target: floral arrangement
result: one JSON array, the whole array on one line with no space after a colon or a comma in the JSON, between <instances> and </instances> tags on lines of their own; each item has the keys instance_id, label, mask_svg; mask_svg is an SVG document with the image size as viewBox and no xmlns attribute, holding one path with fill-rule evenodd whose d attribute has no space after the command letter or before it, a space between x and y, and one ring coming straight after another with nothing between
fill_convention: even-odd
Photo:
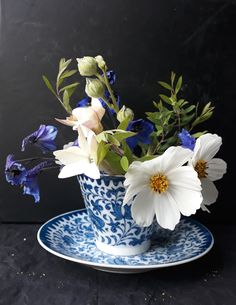
<instances>
[{"instance_id":1,"label":"floral arrangement","mask_svg":"<svg viewBox=\"0 0 236 305\"><path fill-rule=\"evenodd\" d=\"M85 57L77 59L78 69L69 70L70 60L61 59L55 85L54 87L45 75L43 79L47 87L58 100L68 114L67 118L55 120L71 127L74 133L74 141L65 145L62 149L58 150L54 142L58 131L56 127L52 126L41 125L38 130L23 139L21 151L25 151L28 146L35 146L43 152L42 157L38 157L16 160L12 154L8 155L6 162L6 180L13 185L22 186L24 194L33 195L36 203L40 198L37 177L39 173L52 168L60 169L59 178L66 178L83 174L95 179L99 179L101 175L124 175L126 191L124 203L131 205L132 218L141 226L149 226L155 218L161 227L173 230L180 219L181 214L187 216L195 213L200 208L208 212L208 206L216 201L218 194L214 182L222 177L226 171L226 164L222 159L214 158L222 143L221 136L197 130L198 126L212 116L214 108L210 102L203 106L199 104L195 105L188 102L182 95L182 76L177 77L175 73L171 73L170 82L158 82L164 91L154 103L154 112L146 112L146 119L136 118L134 112L124 104L119 95L113 90L113 86L116 81L116 75L113 70L109 70L103 57L99 55L95 57ZM85 97L72 108L71 101L78 86L78 82L68 82L78 74L85 78Z\"/></svg>"}]
</instances>

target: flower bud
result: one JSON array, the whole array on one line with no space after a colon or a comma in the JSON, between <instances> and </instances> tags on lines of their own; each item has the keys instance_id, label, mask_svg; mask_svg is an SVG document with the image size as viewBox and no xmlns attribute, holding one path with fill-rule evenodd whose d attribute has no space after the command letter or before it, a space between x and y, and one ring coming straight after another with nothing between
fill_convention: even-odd
<instances>
[{"instance_id":1,"label":"flower bud","mask_svg":"<svg viewBox=\"0 0 236 305\"><path fill-rule=\"evenodd\" d=\"M106 64L102 56L100 55L99 55L95 57L95 59L97 63L99 68L103 70L106 68Z\"/></svg>"},{"instance_id":2,"label":"flower bud","mask_svg":"<svg viewBox=\"0 0 236 305\"><path fill-rule=\"evenodd\" d=\"M132 119L133 121L134 115L133 111L129 108L126 108L124 105L117 114L117 119L120 123L126 119L129 118L131 122Z\"/></svg>"},{"instance_id":3,"label":"flower bud","mask_svg":"<svg viewBox=\"0 0 236 305\"><path fill-rule=\"evenodd\" d=\"M100 98L104 97L105 89L105 87L103 83L98 79L96 79L86 78L86 84L85 91L88 96L92 98Z\"/></svg>"},{"instance_id":4,"label":"flower bud","mask_svg":"<svg viewBox=\"0 0 236 305\"><path fill-rule=\"evenodd\" d=\"M97 72L97 63L95 59L92 57L86 56L82 58L77 58L78 65L78 69L80 73L81 76L92 76L96 74Z\"/></svg>"}]
</instances>

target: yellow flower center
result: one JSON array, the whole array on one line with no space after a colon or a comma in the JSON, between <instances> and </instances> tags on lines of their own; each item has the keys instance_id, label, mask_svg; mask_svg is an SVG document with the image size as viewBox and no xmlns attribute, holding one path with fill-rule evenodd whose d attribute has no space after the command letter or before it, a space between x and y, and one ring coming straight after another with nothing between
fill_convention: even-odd
<instances>
[{"instance_id":1,"label":"yellow flower center","mask_svg":"<svg viewBox=\"0 0 236 305\"><path fill-rule=\"evenodd\" d=\"M166 176L161 174L156 174L158 175L153 175L150 179L150 185L151 189L155 192L163 193L164 192L168 189L169 183Z\"/></svg>"},{"instance_id":2,"label":"yellow flower center","mask_svg":"<svg viewBox=\"0 0 236 305\"><path fill-rule=\"evenodd\" d=\"M207 176L206 170L207 168L207 162L203 160L199 160L196 164L195 167L195 171L198 173L198 177L201 178L206 178Z\"/></svg>"}]
</instances>

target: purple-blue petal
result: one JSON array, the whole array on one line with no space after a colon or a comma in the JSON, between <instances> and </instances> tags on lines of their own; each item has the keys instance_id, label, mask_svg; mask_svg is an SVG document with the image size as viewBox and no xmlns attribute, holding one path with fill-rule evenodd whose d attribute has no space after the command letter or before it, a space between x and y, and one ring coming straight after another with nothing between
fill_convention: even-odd
<instances>
[{"instance_id":1,"label":"purple-blue petal","mask_svg":"<svg viewBox=\"0 0 236 305\"><path fill-rule=\"evenodd\" d=\"M77 103L76 107L86 107L90 106L91 98L87 96L81 100Z\"/></svg>"},{"instance_id":2,"label":"purple-blue petal","mask_svg":"<svg viewBox=\"0 0 236 305\"><path fill-rule=\"evenodd\" d=\"M194 150L195 145L196 141L196 139L190 135L190 134L187 130L183 128L181 132L178 134L179 140L180 138L181 145L182 147L187 148L193 150Z\"/></svg>"},{"instance_id":3,"label":"purple-blue petal","mask_svg":"<svg viewBox=\"0 0 236 305\"><path fill-rule=\"evenodd\" d=\"M154 131L154 129L153 125L149 122L145 120L141 119L139 119L130 122L127 128L127 131L132 131L137 133L137 134L133 136L126 139L126 141L129 147L133 150L139 143L150 144L151 142L150 138L150 134Z\"/></svg>"},{"instance_id":4,"label":"purple-blue petal","mask_svg":"<svg viewBox=\"0 0 236 305\"><path fill-rule=\"evenodd\" d=\"M27 177L27 178L24 184L23 190L23 194L25 194L30 195L34 197L35 203L39 202L40 200L40 192L38 182L36 177Z\"/></svg>"},{"instance_id":5,"label":"purple-blue petal","mask_svg":"<svg viewBox=\"0 0 236 305\"><path fill-rule=\"evenodd\" d=\"M14 160L14 156L11 154L9 155L8 155L6 159L5 170L6 181L13 185L23 185L21 184L25 181L27 172L26 168L20 163Z\"/></svg>"},{"instance_id":6,"label":"purple-blue petal","mask_svg":"<svg viewBox=\"0 0 236 305\"><path fill-rule=\"evenodd\" d=\"M56 127L49 125L40 125L39 129L31 134L24 138L22 142L22 146L21 151L25 151L26 146L29 144L35 145L41 149L43 153L49 152L50 151L54 151L56 148L54 141L57 135L58 131Z\"/></svg>"},{"instance_id":7,"label":"purple-blue petal","mask_svg":"<svg viewBox=\"0 0 236 305\"><path fill-rule=\"evenodd\" d=\"M23 184L23 194L25 194L30 195L34 197L36 203L40 201L40 191L37 179L38 174L45 168L54 165L54 161L52 160L46 160L48 161L44 161L38 164L27 172L26 178Z\"/></svg>"},{"instance_id":8,"label":"purple-blue petal","mask_svg":"<svg viewBox=\"0 0 236 305\"><path fill-rule=\"evenodd\" d=\"M111 86L112 85L115 83L116 79L116 75L114 71L112 70L106 72L108 80Z\"/></svg>"}]
</instances>

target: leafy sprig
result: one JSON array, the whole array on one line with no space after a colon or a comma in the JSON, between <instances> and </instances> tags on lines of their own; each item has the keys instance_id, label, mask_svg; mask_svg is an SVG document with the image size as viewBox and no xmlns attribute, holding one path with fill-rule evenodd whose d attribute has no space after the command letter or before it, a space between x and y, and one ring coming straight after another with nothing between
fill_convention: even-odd
<instances>
[{"instance_id":1,"label":"leafy sprig","mask_svg":"<svg viewBox=\"0 0 236 305\"><path fill-rule=\"evenodd\" d=\"M196 105L191 104L183 98L179 98L179 93L182 87L183 80L182 76L176 77L176 75L173 71L171 74L170 84L162 81L158 82L162 87L168 91L168 93L159 95L160 99L159 102L154 102L154 106L158 110L154 112L147 112L146 115L149 120L154 123L156 130L152 136L153 141L148 150L148 154L161 154L170 146L178 144L178 133L184 128L190 131L199 124L207 120L212 116L214 108L211 105L211 101L205 106L199 114L199 103ZM206 132L195 133L196 138Z\"/></svg>"},{"instance_id":2,"label":"leafy sprig","mask_svg":"<svg viewBox=\"0 0 236 305\"><path fill-rule=\"evenodd\" d=\"M72 109L70 105L70 99L79 84L80 83L76 82L62 86L65 80L66 79L78 72L78 71L74 69L69 71L68 67L71 62L71 59L67 60L64 58L62 58L59 63L59 69L56 81L56 85L54 89L52 85L48 78L44 75L42 76L44 82L47 87L59 101L68 114L72 114Z\"/></svg>"}]
</instances>

